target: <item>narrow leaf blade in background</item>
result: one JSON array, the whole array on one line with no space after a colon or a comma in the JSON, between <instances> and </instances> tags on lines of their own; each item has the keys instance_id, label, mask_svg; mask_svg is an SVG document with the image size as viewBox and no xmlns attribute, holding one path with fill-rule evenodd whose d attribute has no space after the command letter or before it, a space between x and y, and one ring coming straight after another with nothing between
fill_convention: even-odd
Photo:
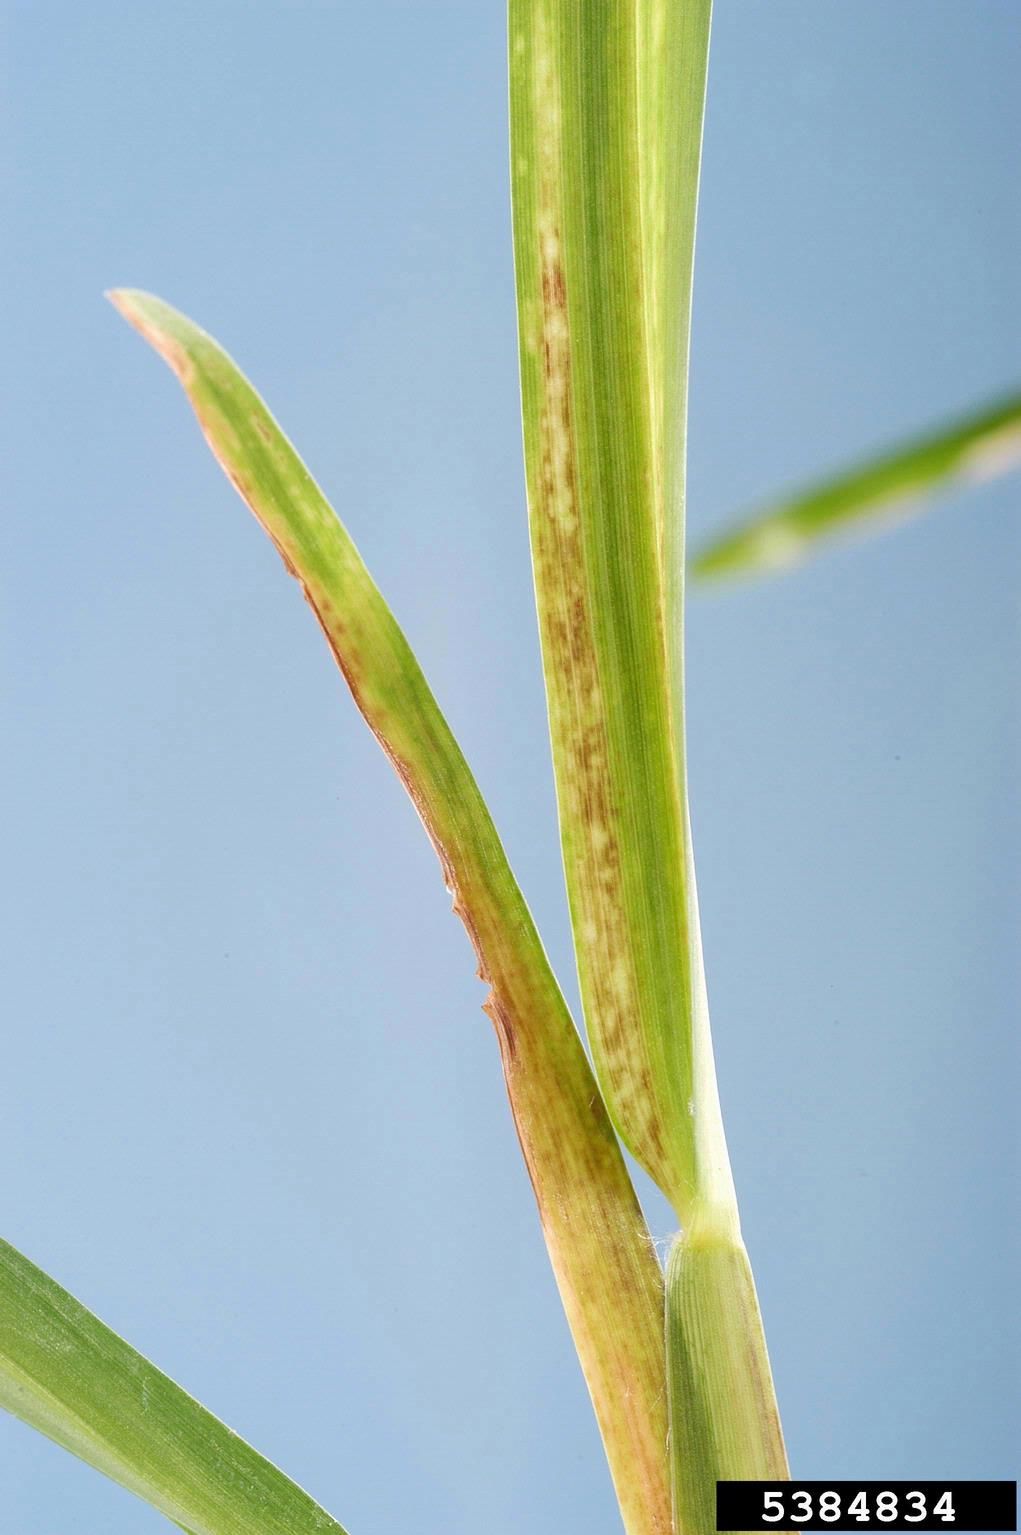
<instances>
[{"instance_id":1,"label":"narrow leaf blade in background","mask_svg":"<svg viewBox=\"0 0 1021 1535\"><path fill-rule=\"evenodd\" d=\"M698 579L752 577L799 564L824 549L839 536L885 530L909 514L923 510L929 500L964 483L984 481L1021 465L1021 394L1015 394L963 419L958 419L793 496L783 498L698 548L691 561L691 574Z\"/></svg>"},{"instance_id":2,"label":"narrow leaf blade in background","mask_svg":"<svg viewBox=\"0 0 1021 1535\"><path fill-rule=\"evenodd\" d=\"M491 988L485 1007L496 1028L515 1123L539 1207L546 1242L591 1395L627 1527L635 1535L662 1535L670 1526L662 1333L662 1274L591 1068L481 794L408 644L348 535L262 401L218 344L185 317L151 295L123 290L110 296L121 312L167 361L181 381L214 454L299 581L356 701L407 790L439 855L446 882L479 958L479 975Z\"/></svg>"},{"instance_id":3,"label":"narrow leaf blade in background","mask_svg":"<svg viewBox=\"0 0 1021 1535\"><path fill-rule=\"evenodd\" d=\"M0 1405L161 1511L192 1535L344 1535L343 1527L296 1485L9 1244L0 1240Z\"/></svg>"}]
</instances>

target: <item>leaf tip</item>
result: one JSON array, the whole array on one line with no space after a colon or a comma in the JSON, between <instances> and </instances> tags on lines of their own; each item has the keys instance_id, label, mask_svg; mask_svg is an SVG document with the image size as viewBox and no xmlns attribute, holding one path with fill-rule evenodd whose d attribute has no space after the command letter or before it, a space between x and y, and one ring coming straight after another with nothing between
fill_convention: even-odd
<instances>
[{"instance_id":1,"label":"leaf tip","mask_svg":"<svg viewBox=\"0 0 1021 1535\"><path fill-rule=\"evenodd\" d=\"M139 333L168 364L183 384L187 385L193 370L186 348L174 333L175 312L161 300L143 290L116 288L107 290L104 295L133 328Z\"/></svg>"}]
</instances>

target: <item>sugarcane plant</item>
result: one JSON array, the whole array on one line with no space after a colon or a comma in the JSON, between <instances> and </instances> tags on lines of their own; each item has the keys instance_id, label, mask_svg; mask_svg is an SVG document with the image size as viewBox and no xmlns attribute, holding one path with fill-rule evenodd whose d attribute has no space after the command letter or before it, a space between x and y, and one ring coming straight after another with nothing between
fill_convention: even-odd
<instances>
[{"instance_id":1,"label":"sugarcane plant","mask_svg":"<svg viewBox=\"0 0 1021 1535\"><path fill-rule=\"evenodd\" d=\"M514 242L528 511L564 865L591 1065L479 789L403 634L338 517L261 400L217 342L162 300L132 289L112 292L112 302L178 375L213 453L296 577L356 702L418 810L478 959L514 1119L556 1279L602 1435L624 1526L631 1535L705 1535L714 1529L717 1479L786 1479L789 1470L752 1273L742 1237L713 1064L685 781L683 645L685 467L689 332L696 210L711 0L509 0L510 114ZM335 1519L11 1246L0 1244L0 1404L160 1509L190 1535L344 1535ZM761 512L697 555L696 575L752 572L808 554L832 531L878 521L961 475L1001 469L1021 451L1021 399L1016 396ZM621 1150L625 1146L669 1199L679 1226L663 1272Z\"/></svg>"}]
</instances>

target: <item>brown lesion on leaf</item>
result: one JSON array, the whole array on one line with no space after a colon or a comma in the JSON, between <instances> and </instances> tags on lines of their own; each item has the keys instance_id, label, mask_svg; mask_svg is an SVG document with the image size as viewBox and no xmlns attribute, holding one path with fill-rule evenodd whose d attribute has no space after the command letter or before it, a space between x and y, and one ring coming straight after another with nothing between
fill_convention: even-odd
<instances>
[{"instance_id":1,"label":"brown lesion on leaf","mask_svg":"<svg viewBox=\"0 0 1021 1535\"><path fill-rule=\"evenodd\" d=\"M649 1106L655 1102L650 1066L642 1047L634 957L626 918L619 838L619 809L614 798L592 608L586 580L584 538L574 418L568 287L552 189L547 188L537 226L538 258L542 303L540 344L542 403L537 471L532 477L532 527L541 627L554 729L558 791L566 833L572 844L572 901L588 1023L598 1064L610 1087L616 1118L649 1167L659 1172L667 1155L658 1118Z\"/></svg>"},{"instance_id":2,"label":"brown lesion on leaf","mask_svg":"<svg viewBox=\"0 0 1021 1535\"><path fill-rule=\"evenodd\" d=\"M544 268L542 275L542 286L544 307L547 311L552 308L566 309L566 289L562 267L558 261Z\"/></svg>"}]
</instances>

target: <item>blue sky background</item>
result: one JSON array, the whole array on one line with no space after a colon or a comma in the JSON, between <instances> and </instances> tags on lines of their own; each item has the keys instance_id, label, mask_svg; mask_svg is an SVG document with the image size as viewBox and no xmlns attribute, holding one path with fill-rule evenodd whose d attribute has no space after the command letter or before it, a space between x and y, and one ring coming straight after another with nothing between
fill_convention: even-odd
<instances>
[{"instance_id":1,"label":"blue sky background","mask_svg":"<svg viewBox=\"0 0 1021 1535\"><path fill-rule=\"evenodd\" d=\"M251 374L331 495L402 620L482 782L564 983L574 997L523 507L509 232L502 7L500 3L7 3L2 7L3 410L0 630L3 1084L0 1149L4 1233L309 1489L357 1534L617 1530L608 1477L533 1213L470 954L415 816L350 702L295 587L208 457L173 381L99 296L116 283L153 288L213 330ZM951 499L925 520L773 583L692 597L688 637L693 810L714 1023L728 1129L795 1471L808 1477L1016 1476L1017 869L1018 478ZM1015 0L717 0L694 323L690 523L699 535L751 501L1014 385L1021 374L1017 150L1021 12ZM160 1517L18 1424L0 1422L0 1529L13 1535L156 1535ZM651 1224L665 1241L670 1217L650 1196Z\"/></svg>"}]
</instances>

